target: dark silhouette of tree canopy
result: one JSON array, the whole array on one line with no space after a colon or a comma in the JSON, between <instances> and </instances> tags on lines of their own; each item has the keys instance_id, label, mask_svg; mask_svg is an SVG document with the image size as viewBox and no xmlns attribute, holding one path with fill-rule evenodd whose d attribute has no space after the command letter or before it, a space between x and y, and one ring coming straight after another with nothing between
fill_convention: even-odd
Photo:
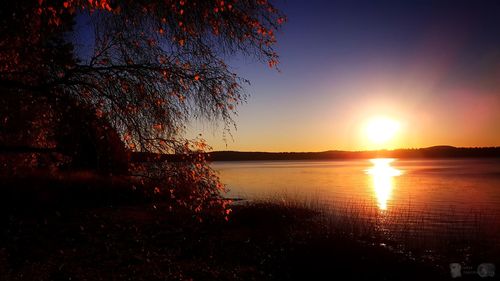
<instances>
[{"instance_id":1,"label":"dark silhouette of tree canopy","mask_svg":"<svg viewBox=\"0 0 500 281\"><path fill-rule=\"evenodd\" d=\"M12 97L27 97L36 104L38 98L57 104L54 108L69 107L65 111L70 114L78 114L70 108L79 107L91 112L105 123L92 122L92 124L110 124L130 151L186 154L184 164L165 162L131 167L131 173L139 176L155 187L153 191L177 199L182 192L186 198L198 198L199 204L190 204L197 211L205 199L215 196L222 187L215 175L204 162L203 155L190 152L205 150L205 143L186 140L182 136L186 122L192 118L200 118L225 124L227 130L233 125L232 117L237 108L246 98L242 85L246 81L233 72L223 60L231 55L242 54L267 63L271 67L276 67L279 58L274 50L275 34L286 18L267 0L149 0L41 0L36 1L20 0L4 2L0 13L0 94ZM73 38L80 35L72 30L78 21L88 21L86 29L93 34L93 42L89 42L90 52L76 52Z\"/></svg>"},{"instance_id":2,"label":"dark silhouette of tree canopy","mask_svg":"<svg viewBox=\"0 0 500 281\"><path fill-rule=\"evenodd\" d=\"M108 1L104 0L56 1L9 1L7 9L2 9L2 20L0 48L0 84L3 88L34 91L41 95L70 97L95 108L97 116L107 118L120 133L131 150L163 152L175 152L179 134L188 118L195 117L224 121L226 125L231 124L231 115L245 97L241 87L242 80L224 63L224 56L240 52L268 62L271 67L276 66L278 57L273 49L275 31L285 19L271 4L264 0L212 1ZM75 15L86 15L90 22L94 35L91 53L84 57L73 52L72 44L66 35L71 33Z\"/></svg>"}]
</instances>

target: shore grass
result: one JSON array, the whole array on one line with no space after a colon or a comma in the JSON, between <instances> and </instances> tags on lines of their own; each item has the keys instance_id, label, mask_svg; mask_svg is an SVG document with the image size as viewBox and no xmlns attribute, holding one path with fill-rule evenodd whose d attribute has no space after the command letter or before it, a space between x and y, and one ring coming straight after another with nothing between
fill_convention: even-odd
<instances>
[{"instance_id":1,"label":"shore grass","mask_svg":"<svg viewBox=\"0 0 500 281\"><path fill-rule=\"evenodd\" d=\"M369 245L349 238L327 234L315 220L316 212L298 207L284 207L276 204L262 203L252 203L236 206L229 221L214 217L208 217L201 223L187 213L169 212L160 206L141 205L71 209L67 208L33 214L12 214L3 219L0 247L0 274L3 280L320 280L324 278L351 280L440 280L443 276L443 272L434 267L414 261L380 246Z\"/></svg>"},{"instance_id":2,"label":"shore grass","mask_svg":"<svg viewBox=\"0 0 500 281\"><path fill-rule=\"evenodd\" d=\"M497 215L486 210L477 209L464 213L459 213L453 209L436 212L424 209L416 209L411 206L395 206L388 210L380 210L377 206L363 202L351 202L335 203L322 201L315 198L311 199L290 197L285 195L261 199L260 202L278 205L282 208L301 209L309 210L316 213L314 217L315 224L322 228L322 232L333 236L346 238L373 245L378 245L404 255L410 259L425 263L438 265L443 267L452 262L459 262L463 264L479 264L486 261L500 263L500 219Z\"/></svg>"}]
</instances>

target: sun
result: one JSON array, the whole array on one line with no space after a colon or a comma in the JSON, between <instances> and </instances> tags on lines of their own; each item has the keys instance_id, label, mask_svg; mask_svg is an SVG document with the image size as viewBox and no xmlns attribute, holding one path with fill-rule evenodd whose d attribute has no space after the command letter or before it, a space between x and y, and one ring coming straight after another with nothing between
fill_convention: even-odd
<instances>
[{"instance_id":1,"label":"sun","mask_svg":"<svg viewBox=\"0 0 500 281\"><path fill-rule=\"evenodd\" d=\"M367 121L366 125L365 130L366 135L371 142L375 144L384 144L393 139L399 130L400 128L400 123L396 120L384 117L373 117Z\"/></svg>"}]
</instances>

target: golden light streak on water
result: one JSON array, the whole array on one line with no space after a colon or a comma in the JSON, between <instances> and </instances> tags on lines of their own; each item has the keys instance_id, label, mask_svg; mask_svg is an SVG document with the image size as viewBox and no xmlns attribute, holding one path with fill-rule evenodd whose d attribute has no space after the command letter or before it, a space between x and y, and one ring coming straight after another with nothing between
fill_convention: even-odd
<instances>
[{"instance_id":1,"label":"golden light streak on water","mask_svg":"<svg viewBox=\"0 0 500 281\"><path fill-rule=\"evenodd\" d=\"M394 187L394 180L393 178L402 174L402 171L395 168L390 165L396 159L384 158L378 158L369 160L374 165L365 172L371 176L372 180L372 185L373 191L377 200L377 204L380 210L387 210L387 203L391 200L392 194Z\"/></svg>"}]
</instances>

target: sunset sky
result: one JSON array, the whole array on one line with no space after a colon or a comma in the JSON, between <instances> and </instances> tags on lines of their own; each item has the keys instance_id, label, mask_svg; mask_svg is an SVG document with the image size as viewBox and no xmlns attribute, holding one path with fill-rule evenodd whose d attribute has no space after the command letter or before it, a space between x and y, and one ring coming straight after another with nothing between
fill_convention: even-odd
<instances>
[{"instance_id":1,"label":"sunset sky","mask_svg":"<svg viewBox=\"0 0 500 281\"><path fill-rule=\"evenodd\" d=\"M221 129L209 123L194 122L188 130L188 135L201 134L215 150L266 151L310 151L408 148L447 144L457 146L500 146L500 3L496 1L362 1L316 1L282 1L277 3L288 17L288 21L278 39L278 51L281 57L280 72L270 69L264 64L240 56L230 60L230 64L237 73L252 82L246 89L249 95L248 103L239 108L239 114L235 119L238 129L232 131L233 138L224 143ZM391 139L382 143L373 142L366 135L366 124L376 117L389 119L398 122L398 130Z\"/></svg>"}]
</instances>

